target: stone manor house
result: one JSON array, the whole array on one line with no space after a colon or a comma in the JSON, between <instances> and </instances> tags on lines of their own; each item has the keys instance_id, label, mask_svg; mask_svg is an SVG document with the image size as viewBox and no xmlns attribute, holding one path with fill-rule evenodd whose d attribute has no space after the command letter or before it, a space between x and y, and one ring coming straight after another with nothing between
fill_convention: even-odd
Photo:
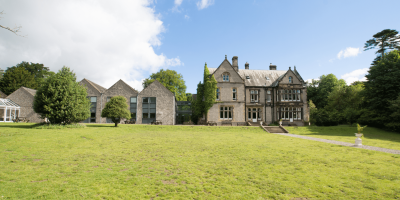
<instances>
[{"instance_id":1,"label":"stone manor house","mask_svg":"<svg viewBox=\"0 0 400 200\"><path fill-rule=\"evenodd\" d=\"M213 75L217 81L216 102L207 114L206 119L219 125L245 125L249 122L255 124L262 122L268 124L282 119L284 125L303 125L303 121L309 121L309 112L307 102L307 95L306 84L296 69L278 70L276 65L270 65L268 70L251 70L247 62L244 69L239 69L237 56L233 56L231 64L226 57L217 68L209 68L209 72ZM174 94L156 80L140 92L120 80L107 89L91 81L84 79L79 83L87 88L88 97L92 104L90 117L82 122L89 123L112 123L111 119L101 117L101 112L111 97L120 95L125 97L132 117L138 124L149 124L155 120L159 121L164 125L175 125L182 115L190 116L191 110L180 110L179 106L190 105L190 102L177 102ZM22 87L6 97L0 92L1 98L6 98L17 104L20 108L18 115L26 118L33 122L42 122L38 114L33 111L32 105L36 90ZM11 121L6 108L0 108L0 114L6 117L0 117L0 121ZM194 93L193 98L197 98Z\"/></svg>"},{"instance_id":2,"label":"stone manor house","mask_svg":"<svg viewBox=\"0 0 400 200\"><path fill-rule=\"evenodd\" d=\"M283 124L303 126L303 121L309 121L309 112L307 102L307 95L306 84L296 69L296 67L292 70L290 66L288 70L277 70L277 66L271 64L268 70L251 70L247 61L244 69L239 69L237 56L232 57L232 63L229 62L226 56L218 68L209 68L210 75L214 75L217 82L216 104L209 110L207 117L207 121L214 121L219 125L230 124L234 126L243 124L243 122L259 123L264 122L267 124L283 119Z\"/></svg>"}]
</instances>

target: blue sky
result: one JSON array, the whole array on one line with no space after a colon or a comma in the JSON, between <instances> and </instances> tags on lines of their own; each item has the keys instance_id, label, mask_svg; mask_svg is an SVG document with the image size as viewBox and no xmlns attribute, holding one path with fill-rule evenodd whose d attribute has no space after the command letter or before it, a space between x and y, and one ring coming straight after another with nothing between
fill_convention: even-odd
<instances>
[{"instance_id":1,"label":"blue sky","mask_svg":"<svg viewBox=\"0 0 400 200\"><path fill-rule=\"evenodd\" d=\"M141 91L141 81L162 68L175 70L183 76L187 86L187 92L196 93L197 84L202 78L204 63L213 68L217 68L227 54L229 61L234 56L238 56L239 68L243 70L245 61L250 63L250 69L267 69L270 63L276 64L279 71L295 66L305 80L331 73L350 82L357 80L362 80L375 56L375 50L363 51L365 42L384 29L395 29L400 31L397 11L400 6L400 0L371 1L367 0L335 1L310 0L296 1L269 1L263 0L241 1L213 0L184 0L86 1L18 0L12 1L0 0L1 9L4 13L1 17L0 24L9 27L22 26L20 34L26 37L19 37L6 30L0 30L0 68L4 69L15 65L23 61L42 63L53 71L57 71L64 65L69 67L77 74L78 80L86 78L107 88L120 79Z\"/></svg>"},{"instance_id":2,"label":"blue sky","mask_svg":"<svg viewBox=\"0 0 400 200\"><path fill-rule=\"evenodd\" d=\"M319 77L324 74L334 73L338 78L359 69L368 68L375 57L375 50L363 51L364 43L376 33L384 29L393 29L400 30L397 14L400 6L400 1L384 1L386 5L390 3L392 5L381 9L376 9L384 3L377 5L377 1L335 1L293 1L233 1L215 0L213 4L201 10L196 6L196 1L183 0L177 11L171 10L174 6L174 1L157 1L155 8L159 12L167 30L163 34L162 45L156 50L172 57L178 56L184 65L171 68L182 74L188 87L188 92L196 92L196 85L200 80L205 61L209 67L218 67L227 54L230 61L233 56L238 56L239 66L243 70L245 61L250 63L250 69L268 69L269 63L277 64L278 69L283 70L295 65L305 80ZM358 53L349 53L350 56L338 58L338 53L350 47L359 49Z\"/></svg>"}]
</instances>

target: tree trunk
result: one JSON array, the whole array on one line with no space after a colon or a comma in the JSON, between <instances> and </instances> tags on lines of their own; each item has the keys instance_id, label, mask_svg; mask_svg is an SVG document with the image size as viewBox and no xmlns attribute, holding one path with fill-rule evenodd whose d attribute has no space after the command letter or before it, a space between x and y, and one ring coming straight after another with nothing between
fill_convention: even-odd
<instances>
[{"instance_id":1,"label":"tree trunk","mask_svg":"<svg viewBox=\"0 0 400 200\"><path fill-rule=\"evenodd\" d=\"M117 127L118 123L116 121L115 123L115 127Z\"/></svg>"}]
</instances>

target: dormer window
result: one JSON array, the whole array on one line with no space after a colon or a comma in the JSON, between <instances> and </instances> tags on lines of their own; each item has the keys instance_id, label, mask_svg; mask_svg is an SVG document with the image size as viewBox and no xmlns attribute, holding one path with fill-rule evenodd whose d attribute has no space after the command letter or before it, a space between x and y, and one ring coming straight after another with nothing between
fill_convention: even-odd
<instances>
[{"instance_id":1,"label":"dormer window","mask_svg":"<svg viewBox=\"0 0 400 200\"><path fill-rule=\"evenodd\" d=\"M293 81L291 76L289 76L289 83L292 83Z\"/></svg>"},{"instance_id":2,"label":"dormer window","mask_svg":"<svg viewBox=\"0 0 400 200\"><path fill-rule=\"evenodd\" d=\"M227 72L223 74L223 81L229 82L229 72L228 74Z\"/></svg>"},{"instance_id":3,"label":"dormer window","mask_svg":"<svg viewBox=\"0 0 400 200\"><path fill-rule=\"evenodd\" d=\"M250 79L250 77L248 76L246 76L246 79Z\"/></svg>"}]
</instances>

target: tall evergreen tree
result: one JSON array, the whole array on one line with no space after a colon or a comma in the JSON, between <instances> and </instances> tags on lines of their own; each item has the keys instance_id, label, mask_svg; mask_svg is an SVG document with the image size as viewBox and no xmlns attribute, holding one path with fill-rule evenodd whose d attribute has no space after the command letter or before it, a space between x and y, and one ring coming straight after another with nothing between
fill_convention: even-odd
<instances>
[{"instance_id":1,"label":"tall evergreen tree","mask_svg":"<svg viewBox=\"0 0 400 200\"><path fill-rule=\"evenodd\" d=\"M378 45L378 50L375 54L380 54L377 58L384 57L385 53L386 50L391 49L396 49L400 50L400 36L398 35L398 31L389 29L385 29L375 34L372 39L368 40L365 44L364 49L365 47L364 51L372 49L375 49ZM376 59L375 62L377 61Z\"/></svg>"},{"instance_id":2,"label":"tall evergreen tree","mask_svg":"<svg viewBox=\"0 0 400 200\"><path fill-rule=\"evenodd\" d=\"M90 115L90 101L87 97L87 90L77 82L75 74L69 68L64 66L57 74L46 79L42 86L38 89L34 98L33 107L35 112L39 114L43 119L46 118L53 124L65 124L76 123L87 119Z\"/></svg>"},{"instance_id":3,"label":"tall evergreen tree","mask_svg":"<svg viewBox=\"0 0 400 200\"><path fill-rule=\"evenodd\" d=\"M387 123L393 120L390 116L393 111L390 107L390 102L394 100L399 96L400 92L399 90L400 86L400 51L396 50L384 54L386 55L378 62L372 66L370 68L366 77L368 81L365 84L365 92L364 92L366 107L369 111L364 113L361 119L364 124L381 127L386 123Z\"/></svg>"},{"instance_id":4,"label":"tall evergreen tree","mask_svg":"<svg viewBox=\"0 0 400 200\"><path fill-rule=\"evenodd\" d=\"M23 67L11 67L13 68L8 68L4 74L2 79L0 79L0 91L4 92L7 95L11 94L22 86L30 88L35 89L37 88L37 84L35 80L33 75Z\"/></svg>"}]
</instances>

